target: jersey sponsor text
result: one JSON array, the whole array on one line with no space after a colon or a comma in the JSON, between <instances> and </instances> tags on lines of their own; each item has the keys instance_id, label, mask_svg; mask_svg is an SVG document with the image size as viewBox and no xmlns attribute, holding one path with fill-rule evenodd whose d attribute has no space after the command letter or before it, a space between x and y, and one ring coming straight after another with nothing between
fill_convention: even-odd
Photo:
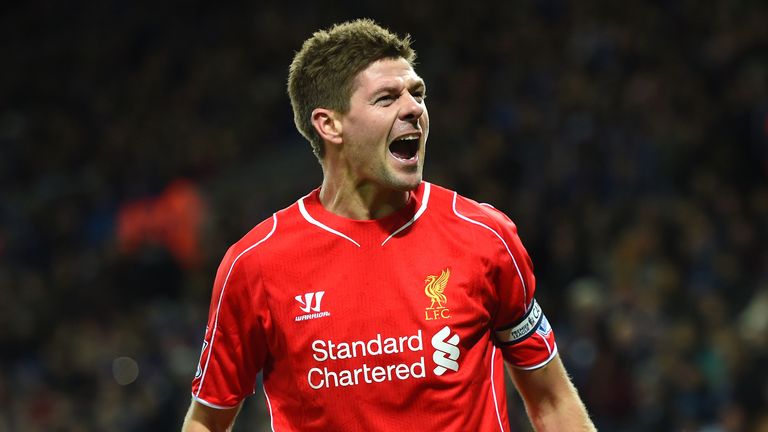
<instances>
[{"instance_id":1,"label":"jersey sponsor text","mask_svg":"<svg viewBox=\"0 0 768 432\"><path fill-rule=\"evenodd\" d=\"M422 354L414 363L395 362L388 364L371 366L364 362L360 367L345 369L334 369L328 366L310 368L307 374L307 381L310 388L317 390L325 388L355 386L361 384L379 383L388 381L426 378L425 358ZM368 340L360 340L349 342L318 339L312 342L312 358L320 363L374 356L401 354L409 352L422 352L424 348L422 330L418 329L416 333L411 335L384 338L380 333ZM459 368L458 359L460 355L458 344L460 339L458 334L453 333L449 327L445 326L430 339L434 350L432 358L437 366L433 369L434 375L441 376L448 370L456 372Z\"/></svg>"},{"instance_id":2,"label":"jersey sponsor text","mask_svg":"<svg viewBox=\"0 0 768 432\"><path fill-rule=\"evenodd\" d=\"M385 354L395 354L405 352L406 348L413 352L423 351L422 332L419 328L416 334L410 336L388 337L383 339L380 333L373 338L367 341L340 342L335 343L331 340L316 340L312 343L313 357L316 361L321 362L328 360L348 359L358 357L373 356Z\"/></svg>"}]
</instances>

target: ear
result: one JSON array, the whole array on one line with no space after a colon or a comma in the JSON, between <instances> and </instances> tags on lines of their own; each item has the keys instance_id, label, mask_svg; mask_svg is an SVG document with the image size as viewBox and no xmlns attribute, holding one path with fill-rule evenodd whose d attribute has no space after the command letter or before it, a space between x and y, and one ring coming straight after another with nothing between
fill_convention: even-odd
<instances>
[{"instance_id":1,"label":"ear","mask_svg":"<svg viewBox=\"0 0 768 432\"><path fill-rule=\"evenodd\" d=\"M322 139L326 142L337 145L342 143L342 124L337 113L335 111L323 108L315 108L311 114L311 121L314 127Z\"/></svg>"}]
</instances>

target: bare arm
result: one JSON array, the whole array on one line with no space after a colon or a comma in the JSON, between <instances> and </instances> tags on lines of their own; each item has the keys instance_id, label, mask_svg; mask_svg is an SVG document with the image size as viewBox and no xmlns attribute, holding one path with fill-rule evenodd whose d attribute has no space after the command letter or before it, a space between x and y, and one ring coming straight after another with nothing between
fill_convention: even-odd
<instances>
[{"instance_id":1,"label":"bare arm","mask_svg":"<svg viewBox=\"0 0 768 432\"><path fill-rule=\"evenodd\" d=\"M528 415L536 431L542 432L551 431L570 431L579 432L596 431L576 390L568 377L559 355L545 366L539 369L529 371L514 368L507 364L507 368L516 386L524 401Z\"/></svg>"},{"instance_id":2,"label":"bare arm","mask_svg":"<svg viewBox=\"0 0 768 432\"><path fill-rule=\"evenodd\" d=\"M182 428L182 432L230 432L236 416L239 411L240 406L229 409L215 409L199 403L193 400L185 418Z\"/></svg>"}]
</instances>

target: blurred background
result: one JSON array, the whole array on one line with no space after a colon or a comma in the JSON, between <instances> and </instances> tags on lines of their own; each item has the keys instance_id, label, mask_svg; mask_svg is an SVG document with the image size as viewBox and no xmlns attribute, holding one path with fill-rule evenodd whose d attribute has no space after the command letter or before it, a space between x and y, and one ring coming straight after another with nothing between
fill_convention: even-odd
<instances>
[{"instance_id":1,"label":"blurred background","mask_svg":"<svg viewBox=\"0 0 768 432\"><path fill-rule=\"evenodd\" d=\"M419 56L417 70L427 81L432 125L425 178L502 209L515 221L536 267L540 301L556 330L562 357L601 431L768 431L768 8L766 2L745 0L570 1L564 0L414 2L410 1L254 2L33 0L0 5L0 431L177 431L190 400L189 387L200 351L215 270L227 247L260 221L320 184L321 172L309 146L295 130L285 86L289 61L312 31L349 18L369 16L400 34L411 33ZM260 389L242 411L235 431L270 429ZM518 397L510 390L510 414L515 432L530 430Z\"/></svg>"}]
</instances>

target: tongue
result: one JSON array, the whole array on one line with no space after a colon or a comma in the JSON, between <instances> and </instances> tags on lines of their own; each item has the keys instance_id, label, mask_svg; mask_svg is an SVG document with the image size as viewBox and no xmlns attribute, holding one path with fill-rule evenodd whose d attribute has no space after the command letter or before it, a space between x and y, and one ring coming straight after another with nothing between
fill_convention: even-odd
<instances>
[{"instance_id":1,"label":"tongue","mask_svg":"<svg viewBox=\"0 0 768 432\"><path fill-rule=\"evenodd\" d=\"M390 152L397 158L406 160L410 159L415 155L415 151L413 143L414 140L400 140L393 142L390 146Z\"/></svg>"}]
</instances>

